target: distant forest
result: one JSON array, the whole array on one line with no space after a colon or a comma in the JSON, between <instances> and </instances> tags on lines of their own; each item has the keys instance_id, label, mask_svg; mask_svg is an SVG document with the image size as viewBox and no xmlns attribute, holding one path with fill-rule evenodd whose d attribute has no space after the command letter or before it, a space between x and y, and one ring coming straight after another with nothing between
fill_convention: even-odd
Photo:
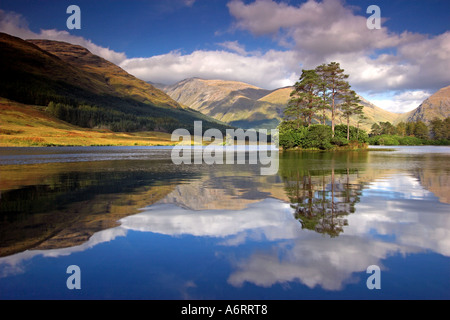
<instances>
[{"instance_id":1,"label":"distant forest","mask_svg":"<svg viewBox=\"0 0 450 320\"><path fill-rule=\"evenodd\" d=\"M51 101L46 109L49 114L59 119L78 126L86 128L106 128L112 131L119 132L154 131L172 131L180 127L181 123L172 118L156 118L145 116L139 116L114 110L109 110L95 106L85 105L79 105L75 106L59 103L55 103Z\"/></svg>"},{"instance_id":2,"label":"distant forest","mask_svg":"<svg viewBox=\"0 0 450 320\"><path fill-rule=\"evenodd\" d=\"M444 145L450 145L450 116L443 120L437 118L431 121L428 125L424 122L419 120L415 122L401 122L394 126L394 125L389 122L382 122L373 124L371 128L369 143L373 145Z\"/></svg>"}]
</instances>

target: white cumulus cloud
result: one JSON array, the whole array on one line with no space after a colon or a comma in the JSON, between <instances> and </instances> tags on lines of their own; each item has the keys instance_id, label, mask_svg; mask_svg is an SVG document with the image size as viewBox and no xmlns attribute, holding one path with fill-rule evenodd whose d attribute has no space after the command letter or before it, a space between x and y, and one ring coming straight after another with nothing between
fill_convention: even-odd
<instances>
[{"instance_id":1,"label":"white cumulus cloud","mask_svg":"<svg viewBox=\"0 0 450 320\"><path fill-rule=\"evenodd\" d=\"M191 77L199 77L207 79L237 80L249 83L264 88L273 88L280 87L292 84L297 79L297 74L292 71L294 66L298 63L294 53L290 51L279 51L271 50L262 55L255 55L249 56L223 50L213 51L207 51L200 50L187 54L182 54L178 51L174 51L167 54L144 58L134 58L123 61L120 66L132 74L144 80L170 84Z\"/></svg>"},{"instance_id":2,"label":"white cumulus cloud","mask_svg":"<svg viewBox=\"0 0 450 320\"><path fill-rule=\"evenodd\" d=\"M257 36L266 35L271 36L280 44L288 47L297 54L304 68L313 68L318 64L334 61L340 62L341 66L351 75L351 83L357 89L366 91L436 89L450 84L450 76L447 71L450 67L450 31L434 37L411 32L395 33L384 27L378 30L369 30L366 25L368 16L357 14L356 8L348 6L342 0L309 0L298 6L270 0L257 0L248 4L238 0L232 0L228 5L231 14L235 19L235 28L247 31Z\"/></svg>"},{"instance_id":3,"label":"white cumulus cloud","mask_svg":"<svg viewBox=\"0 0 450 320\"><path fill-rule=\"evenodd\" d=\"M114 62L133 75L147 81L169 84L192 77L241 81L267 89L273 89L294 84L303 69L313 68L320 64L337 61L349 76L349 82L359 94L380 101L380 106L395 112L408 111L422 103L419 98L450 84L450 31L437 35L429 35L405 31L401 33L393 32L383 25L381 29L369 30L366 23L368 16L365 9L347 5L343 0L308 0L298 5L286 1L260 0L249 1L231 0L227 5L230 14L234 20L227 40L217 43L218 50L198 50L183 54L176 49L163 55L128 59L125 54L95 44L89 40L69 34L67 31L45 30L35 33L30 30L25 19L20 14L0 12L0 31L28 39L42 38L69 42L84 46L94 53ZM250 51L231 35L246 31L256 37L270 37L275 45L269 50ZM195 5L193 0L177 0L185 6ZM395 92L395 98L386 99L386 92ZM415 99L404 96L415 92ZM389 18L382 15L383 21Z\"/></svg>"},{"instance_id":4,"label":"white cumulus cloud","mask_svg":"<svg viewBox=\"0 0 450 320\"><path fill-rule=\"evenodd\" d=\"M433 92L428 91L424 90L409 90L397 93L395 92L385 98L381 97L377 97L371 98L369 95L368 98L372 103L384 109L389 110L392 112L401 113L411 111L418 107L423 101L430 97Z\"/></svg>"}]
</instances>

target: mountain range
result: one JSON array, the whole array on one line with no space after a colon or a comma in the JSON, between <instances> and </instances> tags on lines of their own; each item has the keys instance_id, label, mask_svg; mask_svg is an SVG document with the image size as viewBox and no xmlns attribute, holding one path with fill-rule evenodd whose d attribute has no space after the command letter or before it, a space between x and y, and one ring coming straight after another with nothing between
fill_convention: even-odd
<instances>
[{"instance_id":1,"label":"mountain range","mask_svg":"<svg viewBox=\"0 0 450 320\"><path fill-rule=\"evenodd\" d=\"M283 110L290 98L293 87L285 87L272 90L262 89L242 82L218 80L208 80L197 78L188 78L170 86L156 85L179 103L199 111L218 120L225 122L231 125L246 128L274 128L281 120L283 116ZM440 90L427 99L415 110L401 114L390 112L378 107L361 96L359 97L364 108L365 121L360 124L361 128L370 131L371 124L381 122L389 122L394 123L421 120L428 123L435 117L442 119L450 116L450 86ZM352 117L351 124L355 125L357 120Z\"/></svg>"},{"instance_id":2,"label":"mountain range","mask_svg":"<svg viewBox=\"0 0 450 320\"><path fill-rule=\"evenodd\" d=\"M170 133L177 128L193 129L194 120L203 120L203 129L216 128L223 130L230 127L251 128L275 128L282 118L283 111L289 100L293 87L285 87L272 90L263 89L243 82L194 78L187 79L172 85L154 84L146 82L133 76L118 66L92 53L84 47L63 42L46 40L25 40L0 32L0 127L0 145L7 140L14 144L17 139L29 139L25 136L29 127L37 127L33 134L41 133L40 129L48 123L47 127L68 132L75 130L88 130L75 123L55 116L44 111L51 102L68 106L72 116L81 117L82 107L86 105L88 112L97 113L104 117L112 116L107 123L95 124L88 128L95 130L112 130L114 122L129 122L140 126L134 131L157 131ZM436 117L443 119L449 116L450 100L450 86L440 90L427 99L416 109L408 113L398 114L379 108L360 96L366 119L359 127L369 131L372 124L376 122L392 122L423 120L427 122ZM34 119L41 119L38 126L31 123ZM57 137L61 132L47 134ZM65 125L63 121L69 121L70 126ZM355 124L356 120L352 119L351 124Z\"/></svg>"},{"instance_id":3,"label":"mountain range","mask_svg":"<svg viewBox=\"0 0 450 320\"><path fill-rule=\"evenodd\" d=\"M283 101L277 101L277 90L272 91L259 88L255 86L241 82L235 81L213 80L207 80L196 78L191 78L177 83L171 86L161 87L168 95L181 104L201 112L206 115L227 123L233 126L245 128L270 126L275 127L279 122L279 116L282 112L284 106ZM279 92L285 92L282 88Z\"/></svg>"}]
</instances>

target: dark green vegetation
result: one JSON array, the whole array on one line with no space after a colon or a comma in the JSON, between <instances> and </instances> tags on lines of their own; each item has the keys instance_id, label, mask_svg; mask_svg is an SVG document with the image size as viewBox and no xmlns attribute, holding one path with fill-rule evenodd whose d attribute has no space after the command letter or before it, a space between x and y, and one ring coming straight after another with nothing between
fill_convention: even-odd
<instances>
[{"instance_id":1,"label":"dark green vegetation","mask_svg":"<svg viewBox=\"0 0 450 320\"><path fill-rule=\"evenodd\" d=\"M450 117L443 120L436 118L431 121L429 125L422 121L418 120L414 122L401 122L394 126L394 125L389 122L382 122L373 124L369 140L369 144L374 145L450 145Z\"/></svg>"},{"instance_id":2,"label":"dark green vegetation","mask_svg":"<svg viewBox=\"0 0 450 320\"><path fill-rule=\"evenodd\" d=\"M284 121L279 125L279 145L284 149L295 149L321 150L344 149L358 149L367 147L368 137L367 133L365 131L352 126L348 127L345 125L340 124L335 127L335 133L333 138L333 136L331 127L327 125L313 124L309 126L301 126L297 128L295 123ZM349 132L349 139L347 139L347 129Z\"/></svg>"},{"instance_id":3,"label":"dark green vegetation","mask_svg":"<svg viewBox=\"0 0 450 320\"><path fill-rule=\"evenodd\" d=\"M323 64L312 70L303 70L301 77L295 85L289 102L284 111L284 119L279 126L281 147L287 149L293 148L326 150L340 148L365 148L368 137L365 131L350 125L350 117L355 115L363 119L363 106L359 104L360 100L354 91L350 89L350 84L346 81L348 77L340 67L339 63L332 62L327 65ZM346 120L346 125L335 125L338 114ZM327 119L325 111L331 111L331 126L326 125Z\"/></svg>"},{"instance_id":4,"label":"dark green vegetation","mask_svg":"<svg viewBox=\"0 0 450 320\"><path fill-rule=\"evenodd\" d=\"M203 120L203 130L210 128L225 129L227 126L192 109L184 108L164 93L151 85L132 76L110 62L91 53L83 47L61 42L44 40L32 40L26 41L0 32L0 96L11 100L30 105L48 106L48 110L53 115L69 123L88 128L103 128L115 131L155 131L170 132L177 128L193 129L194 120Z\"/></svg>"},{"instance_id":5,"label":"dark green vegetation","mask_svg":"<svg viewBox=\"0 0 450 320\"><path fill-rule=\"evenodd\" d=\"M74 105L58 103L51 101L46 109L49 114L59 119L84 128L105 128L115 132L157 131L168 132L172 131L180 127L181 123L173 118L165 117L153 118L155 117L138 115L128 113L89 105Z\"/></svg>"},{"instance_id":6,"label":"dark green vegetation","mask_svg":"<svg viewBox=\"0 0 450 320\"><path fill-rule=\"evenodd\" d=\"M364 182L355 183L355 177L359 176L360 172L357 168L359 165L368 161L368 152L345 151L341 152L324 152L320 153L308 152L284 152L281 158L279 174L284 184L284 189L289 200L291 206L295 211L295 218L299 220L302 229L311 230L333 238L338 236L344 231L344 227L348 225L348 216L356 211L355 205L360 202ZM356 166L352 168L348 164L350 163Z\"/></svg>"}]
</instances>

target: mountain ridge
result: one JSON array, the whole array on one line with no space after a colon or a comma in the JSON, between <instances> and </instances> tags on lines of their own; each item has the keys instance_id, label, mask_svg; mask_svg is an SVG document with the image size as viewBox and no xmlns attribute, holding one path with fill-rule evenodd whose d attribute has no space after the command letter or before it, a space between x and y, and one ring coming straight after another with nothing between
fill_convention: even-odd
<instances>
[{"instance_id":1,"label":"mountain ridge","mask_svg":"<svg viewBox=\"0 0 450 320\"><path fill-rule=\"evenodd\" d=\"M101 108L101 116L113 118L116 123L126 121L137 124L130 130L151 131L161 131L170 132L178 128L192 129L194 121L199 120L203 121L205 130L212 127L222 129L228 126L214 119L208 117L195 110L183 107L161 90L133 76L113 63L93 54L86 48L65 42L48 40L25 40L0 32L0 97L21 103L30 105L47 106L51 102L62 104L72 108L73 115L81 104ZM98 112L91 108L89 112Z\"/></svg>"},{"instance_id":2,"label":"mountain ridge","mask_svg":"<svg viewBox=\"0 0 450 320\"><path fill-rule=\"evenodd\" d=\"M278 117L279 110L275 104L268 102L258 100L273 92L272 90L263 89L240 81L218 80L207 80L195 77L183 80L173 85L163 88L164 91L175 100L182 104L199 111L214 118L234 126L242 126L246 128L252 127L247 124L254 124L262 121L263 125ZM269 117L265 116L269 113Z\"/></svg>"},{"instance_id":3,"label":"mountain ridge","mask_svg":"<svg viewBox=\"0 0 450 320\"><path fill-rule=\"evenodd\" d=\"M256 127L275 127L282 118L282 112L290 97L293 85L272 90L263 89L239 81L221 80L209 80L196 77L182 80L172 85L166 85L161 87L167 94L180 103L209 115L210 116L230 124L250 128L256 124ZM395 124L402 121L409 122L420 120L428 123L434 118L444 119L450 115L450 85L439 90L424 101L414 110L403 113L396 113L380 108L360 95L358 95L364 108L365 121L359 126L369 132L373 123L388 122ZM248 87L261 95L252 97L243 90ZM228 89L218 93L220 83ZM358 120L352 117L351 124L356 125ZM234 91L229 89L233 87L233 82L235 87ZM211 93L214 86L214 94Z\"/></svg>"},{"instance_id":4,"label":"mountain ridge","mask_svg":"<svg viewBox=\"0 0 450 320\"><path fill-rule=\"evenodd\" d=\"M259 88L252 85L237 81L233 85L233 81L211 80L202 79L198 77L185 79L172 85L161 87L167 94L180 103L197 110L231 125L240 126L246 128L275 128L282 118L283 111L289 100L293 87L288 86L271 90ZM397 114L378 107L360 95L361 103L365 108L366 122L359 125L366 130L370 130L371 125L376 122L396 122L399 117ZM228 89L219 92L220 84ZM353 118L351 121L353 125L356 125L357 120ZM229 90L233 88L236 90Z\"/></svg>"},{"instance_id":5,"label":"mountain ridge","mask_svg":"<svg viewBox=\"0 0 450 320\"><path fill-rule=\"evenodd\" d=\"M435 118L437 118L442 120L449 116L450 116L450 85L440 89L422 102L417 108L407 113L403 117L409 122L413 122L419 120L428 123Z\"/></svg>"},{"instance_id":6,"label":"mountain ridge","mask_svg":"<svg viewBox=\"0 0 450 320\"><path fill-rule=\"evenodd\" d=\"M121 68L105 59L93 54L87 49L81 46L72 44L65 42L38 39L34 39L25 41L34 44L43 50L56 56L65 62L72 64L82 69L94 77L106 79L106 84L110 86L112 90L124 96L131 95L136 99L141 102L154 104L163 107L168 107L181 108L181 106L170 98L161 90L129 74ZM126 90L134 90L129 92Z\"/></svg>"},{"instance_id":7,"label":"mountain ridge","mask_svg":"<svg viewBox=\"0 0 450 320\"><path fill-rule=\"evenodd\" d=\"M31 105L47 106L51 101L74 106L85 104L136 116L156 119L160 124L152 126L152 130L168 132L173 129L183 127L189 130L195 120L205 121L204 129L213 127L222 128L233 126L244 128L275 128L282 119L283 111L290 97L293 87L284 87L271 90L265 89L240 81L214 79L188 78L171 85L155 84L138 79L113 63L93 54L86 48L65 42L48 40L25 40L0 32L0 97ZM437 117L442 119L449 116L450 102L450 86L441 89L428 98L416 109L407 113L397 114L378 107L364 98L360 96L367 120L359 126L368 131L373 123L389 121L394 124L403 121L413 121L420 120L428 122ZM351 125L357 125L357 119L351 119ZM338 117L337 123L344 121Z\"/></svg>"}]
</instances>

